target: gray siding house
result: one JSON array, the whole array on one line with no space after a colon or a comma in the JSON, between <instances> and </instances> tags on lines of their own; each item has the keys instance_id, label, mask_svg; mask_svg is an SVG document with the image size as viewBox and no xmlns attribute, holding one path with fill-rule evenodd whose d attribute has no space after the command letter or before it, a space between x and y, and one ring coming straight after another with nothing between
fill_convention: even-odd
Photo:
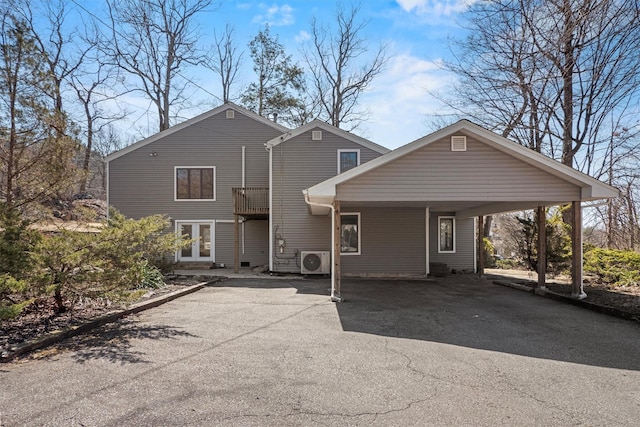
<instances>
[{"instance_id":1,"label":"gray siding house","mask_svg":"<svg viewBox=\"0 0 640 427\"><path fill-rule=\"evenodd\" d=\"M265 141L289 131L284 127L234 105L224 105L136 143L107 157L108 171L108 203L129 218L138 218L154 214L165 214L171 217L176 231L194 237L198 242L174 256L175 261L224 264L232 267L234 260L234 214L231 188L241 187L269 188L269 154L265 149ZM269 223L268 218L243 222L241 226L241 262L254 266L268 264Z\"/></svg>"},{"instance_id":2,"label":"gray siding house","mask_svg":"<svg viewBox=\"0 0 640 427\"><path fill-rule=\"evenodd\" d=\"M249 266L268 265L271 272L332 274L333 297L338 298L341 275L429 274L434 262L461 271L482 270L477 232L483 215L573 203L578 227L574 227L575 253L581 252L581 202L617 197L618 190L465 120L462 120L393 151L317 120L292 131L233 104L229 103L108 156L108 203L133 218L159 213L172 217L176 232L196 238L194 245L175 254L175 261ZM573 263L581 265L581 255L576 255ZM581 269L573 274L581 284Z\"/></svg>"}]
</instances>

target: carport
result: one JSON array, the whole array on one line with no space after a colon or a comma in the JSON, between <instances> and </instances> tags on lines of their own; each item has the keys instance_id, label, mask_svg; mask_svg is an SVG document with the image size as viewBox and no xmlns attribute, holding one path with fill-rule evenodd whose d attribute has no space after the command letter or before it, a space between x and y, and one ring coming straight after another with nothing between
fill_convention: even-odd
<instances>
[{"instance_id":1,"label":"carport","mask_svg":"<svg viewBox=\"0 0 640 427\"><path fill-rule=\"evenodd\" d=\"M546 258L545 214L548 207L571 204L572 232L572 293L575 298L585 298L582 288L582 209L586 203L618 197L618 190L600 181L496 134L466 120L458 122L309 188L303 191L311 215L331 215L332 261L332 300L341 302L341 212L360 207L424 208L428 215L428 211L451 212L456 219L475 218L476 272L482 275L484 262L482 258L482 228L485 215L532 209L537 210L538 226L541 233L538 245L539 260L538 265L539 286L545 286ZM426 274L429 274L429 250L427 246Z\"/></svg>"}]
</instances>

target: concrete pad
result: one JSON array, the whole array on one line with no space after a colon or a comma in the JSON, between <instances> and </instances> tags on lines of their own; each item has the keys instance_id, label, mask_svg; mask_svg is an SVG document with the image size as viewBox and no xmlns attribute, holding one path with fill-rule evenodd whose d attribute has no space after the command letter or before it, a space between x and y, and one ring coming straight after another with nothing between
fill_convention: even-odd
<instances>
[{"instance_id":1,"label":"concrete pad","mask_svg":"<svg viewBox=\"0 0 640 427\"><path fill-rule=\"evenodd\" d=\"M328 301L329 279L272 281L236 278L202 290L120 322L100 328L94 338L74 339L46 358L0 366L0 425L95 425L120 426L195 425L281 426L286 425L559 425L636 425L640 399L640 325L506 288L469 276L455 276L430 282L344 279L342 294L346 302L337 305Z\"/></svg>"}]
</instances>

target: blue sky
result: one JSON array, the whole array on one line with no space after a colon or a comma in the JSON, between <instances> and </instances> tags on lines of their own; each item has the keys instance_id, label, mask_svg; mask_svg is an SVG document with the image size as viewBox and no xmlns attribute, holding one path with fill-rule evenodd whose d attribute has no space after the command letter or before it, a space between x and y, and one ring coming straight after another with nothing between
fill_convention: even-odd
<instances>
[{"instance_id":1,"label":"blue sky","mask_svg":"<svg viewBox=\"0 0 640 427\"><path fill-rule=\"evenodd\" d=\"M368 21L365 37L369 40L372 50L382 43L387 45L390 59L383 73L379 76L361 99L360 105L369 111L369 121L357 130L359 134L389 148L395 148L422 136L432 130L427 125L430 114L440 111L442 107L428 94L429 90L445 90L452 78L438 67L437 63L450 54L446 38L456 36L462 31L458 23L461 14L466 8L468 1L395 0L367 0L362 2L361 18ZM225 1L219 10L210 14L211 24L220 29L227 21L237 29L239 47L244 47L267 22L273 34L277 34L281 43L285 45L287 52L302 63L300 52L309 38L311 19L315 16L318 22L331 24L336 6L335 1L325 0L317 1L291 0L283 2L246 1ZM245 70L241 79L244 83L252 80L251 61L245 52ZM205 34L211 28L205 19L201 28ZM216 87L212 92L221 93Z\"/></svg>"},{"instance_id":2,"label":"blue sky","mask_svg":"<svg viewBox=\"0 0 640 427\"><path fill-rule=\"evenodd\" d=\"M449 56L448 37L460 37L464 32L459 25L461 14L473 0L362 0L360 18L368 21L364 37L369 40L372 50L381 44L387 44L389 60L385 69L360 99L360 106L369 112L369 120L354 132L388 148L397 148L434 130L428 124L432 113L442 112L442 108L428 91L446 91L454 77L439 69L438 63ZM308 42L312 17L322 24L331 24L336 6L335 0L296 0L274 1L242 0L221 0L217 9L204 13L199 19L201 41L204 46L212 46L214 29L221 35L227 22L235 28L237 48L245 51L242 71L235 87L236 92L255 80L247 44L268 23L273 35L277 35L289 54L303 67L301 51ZM220 104L221 90L217 78L210 72L190 70L185 72L194 83L189 94L190 107L180 111L181 117L189 118ZM122 130L131 138L139 139L154 133L157 126L155 108L140 95L132 93L119 100L130 112L127 123L121 123ZM101 1L84 5L100 16Z\"/></svg>"}]
</instances>

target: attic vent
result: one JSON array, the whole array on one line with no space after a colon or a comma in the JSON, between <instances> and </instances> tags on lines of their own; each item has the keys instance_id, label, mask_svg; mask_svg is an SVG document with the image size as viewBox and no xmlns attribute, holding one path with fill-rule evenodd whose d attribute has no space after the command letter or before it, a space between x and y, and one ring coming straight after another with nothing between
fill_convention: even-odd
<instances>
[{"instance_id":1,"label":"attic vent","mask_svg":"<svg viewBox=\"0 0 640 427\"><path fill-rule=\"evenodd\" d=\"M235 115L235 111L231 109L227 109L229 110L226 110L226 118L229 119L233 119Z\"/></svg>"},{"instance_id":2,"label":"attic vent","mask_svg":"<svg viewBox=\"0 0 640 427\"><path fill-rule=\"evenodd\" d=\"M467 151L466 142L466 136L451 136L451 151Z\"/></svg>"},{"instance_id":3,"label":"attic vent","mask_svg":"<svg viewBox=\"0 0 640 427\"><path fill-rule=\"evenodd\" d=\"M322 131L318 130L314 130L316 131L312 131L312 140L317 141L323 140L322 139Z\"/></svg>"}]
</instances>

